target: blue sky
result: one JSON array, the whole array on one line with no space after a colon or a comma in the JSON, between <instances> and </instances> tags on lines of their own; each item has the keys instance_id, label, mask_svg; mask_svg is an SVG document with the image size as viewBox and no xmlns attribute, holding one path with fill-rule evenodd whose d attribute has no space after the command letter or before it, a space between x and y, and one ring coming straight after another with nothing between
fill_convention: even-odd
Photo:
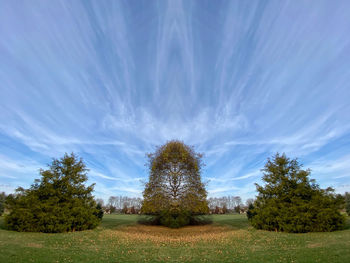
<instances>
[{"instance_id":1,"label":"blue sky","mask_svg":"<svg viewBox=\"0 0 350 263\"><path fill-rule=\"evenodd\" d=\"M203 174L210 196L239 195L244 199L255 195L255 182L261 183L261 169L269 156L277 152L284 152L292 158L298 157L304 166L312 169L312 175L322 187L332 186L340 193L350 190L350 1L267 1L135 1L56 1L0 1L0 191L12 192L18 186L29 187L35 178L39 178L38 170L50 162L52 157L60 157L66 152L75 152L84 159L90 169L88 181L96 183L95 195L106 199L111 195L141 196L147 173L145 154L170 139L180 139L205 154Z\"/></svg>"}]
</instances>

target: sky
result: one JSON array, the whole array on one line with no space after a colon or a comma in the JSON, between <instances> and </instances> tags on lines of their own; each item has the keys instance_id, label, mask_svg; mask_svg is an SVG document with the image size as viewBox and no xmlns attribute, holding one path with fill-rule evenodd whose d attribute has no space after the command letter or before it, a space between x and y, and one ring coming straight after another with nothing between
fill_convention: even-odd
<instances>
[{"instance_id":1,"label":"sky","mask_svg":"<svg viewBox=\"0 0 350 263\"><path fill-rule=\"evenodd\" d=\"M304 167L312 170L311 176L324 188L332 185L339 194L350 190L350 1L222 1L161 0L95 1L0 1L0 190L11 194L18 186L29 187L36 177L40 179L39 168L46 168L53 158L61 158L65 152L79 154L89 169L89 184L96 182L94 196L105 199L112 195L141 196L148 174L146 153L154 152L155 147L173 139L181 140L204 154L203 180L211 197L238 195L244 199L256 196L255 182L261 184L262 169L267 159L277 152L284 153L291 158L298 158Z\"/></svg>"}]
</instances>

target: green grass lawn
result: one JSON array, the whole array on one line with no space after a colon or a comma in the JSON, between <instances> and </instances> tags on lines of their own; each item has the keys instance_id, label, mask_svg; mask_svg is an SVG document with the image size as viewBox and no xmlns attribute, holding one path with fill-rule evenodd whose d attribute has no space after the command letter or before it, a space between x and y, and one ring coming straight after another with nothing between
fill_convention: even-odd
<instances>
[{"instance_id":1,"label":"green grass lawn","mask_svg":"<svg viewBox=\"0 0 350 263\"><path fill-rule=\"evenodd\" d=\"M250 227L245 216L241 215L221 215L213 216L214 224L205 226L193 226L175 230L157 226L143 226L136 223L138 216L134 215L106 215L98 229L80 232L57 234L29 233L21 233L5 230L3 226L3 218L0 218L0 262L131 262L343 262L350 262L350 221L348 217L346 230L327 233L293 234L259 231Z\"/></svg>"}]
</instances>

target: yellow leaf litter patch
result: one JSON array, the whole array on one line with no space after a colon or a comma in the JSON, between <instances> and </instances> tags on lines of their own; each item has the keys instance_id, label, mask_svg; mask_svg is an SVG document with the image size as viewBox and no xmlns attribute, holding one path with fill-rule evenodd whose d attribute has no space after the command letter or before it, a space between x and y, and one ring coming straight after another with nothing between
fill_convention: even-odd
<instances>
[{"instance_id":1,"label":"yellow leaf litter patch","mask_svg":"<svg viewBox=\"0 0 350 263\"><path fill-rule=\"evenodd\" d=\"M166 227L158 226L134 225L132 226L128 226L113 230L103 234L108 236L111 238L117 237L133 241L145 242L149 241L160 244L165 243L194 243L202 241L207 242L225 242L229 240L233 237L236 239L245 238L250 234L246 231L242 230L235 230L229 227L223 226L208 225L204 226L188 226L178 229L171 229Z\"/></svg>"},{"instance_id":2,"label":"yellow leaf litter patch","mask_svg":"<svg viewBox=\"0 0 350 263\"><path fill-rule=\"evenodd\" d=\"M25 246L27 247L36 248L41 248L44 246L42 244L34 243L29 243Z\"/></svg>"}]
</instances>

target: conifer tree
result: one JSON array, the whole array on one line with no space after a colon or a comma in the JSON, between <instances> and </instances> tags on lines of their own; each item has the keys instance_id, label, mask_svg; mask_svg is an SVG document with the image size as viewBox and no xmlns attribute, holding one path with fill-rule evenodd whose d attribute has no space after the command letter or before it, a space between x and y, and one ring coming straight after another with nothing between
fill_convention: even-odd
<instances>
[{"instance_id":1,"label":"conifer tree","mask_svg":"<svg viewBox=\"0 0 350 263\"><path fill-rule=\"evenodd\" d=\"M19 231L42 232L57 232L76 231L95 228L99 223L102 217L101 213L96 207L96 203L91 193L94 185L86 186L84 184L87 180L87 170L85 165L82 160L72 153L71 155L65 154L63 158L59 159L54 159L47 170L40 169L41 179L36 180L29 189L18 188L15 195L7 201L10 212L5 218L5 224L10 229Z\"/></svg>"},{"instance_id":2,"label":"conifer tree","mask_svg":"<svg viewBox=\"0 0 350 263\"><path fill-rule=\"evenodd\" d=\"M7 196L5 193L6 192L1 192L0 195L0 216L2 215L5 209L5 204Z\"/></svg>"},{"instance_id":3,"label":"conifer tree","mask_svg":"<svg viewBox=\"0 0 350 263\"><path fill-rule=\"evenodd\" d=\"M346 192L344 196L345 200L345 209L348 215L350 216L350 193Z\"/></svg>"},{"instance_id":4,"label":"conifer tree","mask_svg":"<svg viewBox=\"0 0 350 263\"><path fill-rule=\"evenodd\" d=\"M259 229L278 231L293 232L333 231L343 227L345 220L339 211L343 202L339 195L335 195L333 188L321 189L314 179L309 180L310 170L303 170L297 160L287 158L285 154L281 155L277 154L271 159L269 159L262 170L264 172L263 179L266 185L262 186L256 184L258 193L257 199L248 211L248 216L253 226Z\"/></svg>"}]
</instances>

